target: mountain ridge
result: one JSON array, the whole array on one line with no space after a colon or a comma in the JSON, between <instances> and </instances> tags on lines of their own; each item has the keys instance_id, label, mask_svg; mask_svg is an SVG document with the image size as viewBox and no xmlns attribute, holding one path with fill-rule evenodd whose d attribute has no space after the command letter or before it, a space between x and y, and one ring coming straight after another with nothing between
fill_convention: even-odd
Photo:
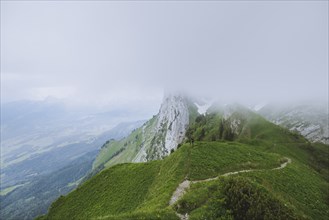
<instances>
[{"instance_id":1,"label":"mountain ridge","mask_svg":"<svg viewBox=\"0 0 329 220\"><path fill-rule=\"evenodd\" d=\"M269 104L264 106L256 111L258 113L270 121L276 124L284 127L288 129L293 132L297 132L305 137L312 142L320 142L325 144L329 144L329 113L328 106L321 104L312 104L314 105L306 104L296 104L289 106L277 106Z\"/></svg>"},{"instance_id":2,"label":"mountain ridge","mask_svg":"<svg viewBox=\"0 0 329 220\"><path fill-rule=\"evenodd\" d=\"M329 185L329 159L328 145L317 143L313 144L302 136L272 123L257 113L237 104L231 105L212 105L206 114L199 114L197 105L189 105L189 124L181 143L177 143L177 147L169 151L163 151L170 123L176 123L177 109L165 106L173 101L182 101L183 99L172 97L168 103L161 106L159 113L141 127L135 130L127 137L119 141L111 141L105 144L94 164L94 168L99 168L103 170L79 186L77 190L57 200L51 207L48 214L39 219L88 219L93 218L114 219L182 219L182 214L190 219L240 219L253 218L262 219L266 218L299 219L325 219L329 213L328 191ZM195 182L185 194L171 205L169 201L179 184L187 180ZM145 162L132 163L145 143L147 144ZM283 169L276 169L288 161L284 158L294 161ZM231 177L221 176L227 173L235 173ZM242 170L255 170L255 172L239 172ZM212 181L197 181L207 178ZM151 143L158 140L157 144Z\"/></svg>"}]
</instances>

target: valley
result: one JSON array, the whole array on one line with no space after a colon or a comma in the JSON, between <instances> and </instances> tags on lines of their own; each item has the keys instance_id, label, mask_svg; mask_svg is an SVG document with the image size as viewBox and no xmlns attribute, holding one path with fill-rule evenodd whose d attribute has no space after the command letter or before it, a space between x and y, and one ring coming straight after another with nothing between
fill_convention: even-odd
<instances>
[{"instance_id":1,"label":"valley","mask_svg":"<svg viewBox=\"0 0 329 220\"><path fill-rule=\"evenodd\" d=\"M117 123L120 118L117 113L103 113L93 114L83 111L75 114L53 99L51 102L46 100L41 102L24 101L6 104L1 106L1 165L0 198L1 204L0 219L33 219L38 215L46 213L51 203L61 195L66 194L74 189L90 175L92 175L92 164L100 148L107 139L121 139L135 128L141 125L143 121Z\"/></svg>"}]
</instances>

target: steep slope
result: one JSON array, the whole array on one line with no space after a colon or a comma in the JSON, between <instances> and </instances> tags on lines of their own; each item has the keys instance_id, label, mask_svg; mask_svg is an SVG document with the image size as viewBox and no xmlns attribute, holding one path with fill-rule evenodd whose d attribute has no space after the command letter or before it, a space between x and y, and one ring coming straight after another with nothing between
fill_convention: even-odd
<instances>
[{"instance_id":1,"label":"steep slope","mask_svg":"<svg viewBox=\"0 0 329 220\"><path fill-rule=\"evenodd\" d=\"M266 152L271 152L291 157L293 162L285 169L271 172L267 170L242 173L238 175L245 178L228 180L224 178L208 182L201 182L192 186L186 195L175 205L175 209L183 216L189 215L189 219L215 219L219 218L238 219L270 218L293 219L326 219L329 213L328 208L329 203L328 197L329 193L328 188L329 175L328 171L329 163L329 146L321 144L311 144L301 136L273 124L247 109L237 105L229 106L213 106L206 115L198 117L188 130L189 139L200 141L211 141L236 140L240 142L250 144L256 149ZM284 201L284 208L290 207L285 213L278 213L284 209L278 204L279 200ZM214 160L209 157L209 163Z\"/></svg>"},{"instance_id":2,"label":"steep slope","mask_svg":"<svg viewBox=\"0 0 329 220\"><path fill-rule=\"evenodd\" d=\"M186 144L181 147L171 155L163 160L152 161L147 163L119 164L103 171L82 185L75 191L64 197L62 197L53 204L47 217L49 219L69 219L112 218L116 219L115 216L125 215L130 216L139 213L143 213L147 216L155 216L157 212L162 212L161 217L154 219L160 219L164 216L170 216L175 217L173 210L168 207L171 196L178 184L186 178L192 180L202 178L214 177L221 173L249 168L260 168L264 169L277 167L280 163L280 156L276 154L262 153L245 144L233 143L221 143L217 142L209 143L204 142L193 146ZM249 158L244 156L249 154Z\"/></svg>"},{"instance_id":3,"label":"steep slope","mask_svg":"<svg viewBox=\"0 0 329 220\"><path fill-rule=\"evenodd\" d=\"M174 94L167 94L164 99L158 114L148 121L141 127L135 130L127 137L119 141L109 141L105 143L100 152L93 165L94 169L105 166L106 167L119 163L130 162L144 162L163 158L168 155L177 148L178 144L182 142L185 136L185 133L191 119L194 119L197 114L196 108L189 99L183 96Z\"/></svg>"},{"instance_id":4,"label":"steep slope","mask_svg":"<svg viewBox=\"0 0 329 220\"><path fill-rule=\"evenodd\" d=\"M291 157L296 157L302 162L311 166L327 179L329 180L329 150L328 145L317 143L311 144L309 141L299 134L290 132L289 130L274 124L268 121L261 116L240 105L236 105L218 106L214 105L209 109L208 114L198 116L193 124L192 122L186 134L189 140L193 139L196 141L230 141L234 140L243 143L250 144L267 152L272 152Z\"/></svg>"},{"instance_id":5,"label":"steep slope","mask_svg":"<svg viewBox=\"0 0 329 220\"><path fill-rule=\"evenodd\" d=\"M120 164L104 170L83 184L75 191L66 196L62 197L53 204L48 214L39 219L185 219L186 214L192 219L262 219L266 218L291 219L327 219L329 207L328 196L328 173L325 168L329 165L328 145L313 145L300 135L292 133L288 130L267 121L260 116L240 106L215 107L211 108L208 114L201 116L191 123L187 133L187 142L162 160L153 161L145 163ZM185 179L193 183L184 196L172 205L169 204L173 194ZM283 158L289 158L291 163L281 169L274 169L287 161ZM228 177L222 175L230 172L236 172ZM253 172L238 172L244 170L256 170Z\"/></svg>"},{"instance_id":6,"label":"steep slope","mask_svg":"<svg viewBox=\"0 0 329 220\"><path fill-rule=\"evenodd\" d=\"M276 124L284 127L290 130L290 131L297 132L312 142L319 142L329 144L329 114L327 105L321 104L323 105L292 105L288 107L283 107L272 105L266 105L256 111L267 119Z\"/></svg>"}]
</instances>

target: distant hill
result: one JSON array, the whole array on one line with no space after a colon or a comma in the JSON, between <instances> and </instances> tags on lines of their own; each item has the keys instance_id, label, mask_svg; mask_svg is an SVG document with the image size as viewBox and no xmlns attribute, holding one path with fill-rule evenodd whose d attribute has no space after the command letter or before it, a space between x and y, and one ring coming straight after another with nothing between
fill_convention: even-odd
<instances>
[{"instance_id":1,"label":"distant hill","mask_svg":"<svg viewBox=\"0 0 329 220\"><path fill-rule=\"evenodd\" d=\"M92 114L85 112L72 112L61 103L55 100L47 100L45 101L25 101L9 103L1 105L1 166L0 203L1 207L0 214L0 219L33 219L38 215L46 213L51 203L60 196L71 191L83 180L91 175L92 164L101 146L109 139L120 139L126 136L134 129L142 125L144 121L117 123L119 114L111 112Z\"/></svg>"}]
</instances>

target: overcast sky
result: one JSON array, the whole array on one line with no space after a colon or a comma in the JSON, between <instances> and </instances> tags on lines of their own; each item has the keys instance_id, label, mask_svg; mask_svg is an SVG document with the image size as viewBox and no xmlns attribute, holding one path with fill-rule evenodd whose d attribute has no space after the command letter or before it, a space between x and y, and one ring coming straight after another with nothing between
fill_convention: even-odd
<instances>
[{"instance_id":1,"label":"overcast sky","mask_svg":"<svg viewBox=\"0 0 329 220\"><path fill-rule=\"evenodd\" d=\"M212 94L224 100L251 100L259 102L281 99L291 100L302 99L327 99L328 94L328 1L291 1L287 2L233 1L183 2L173 1L168 2L128 1L124 2L100 1L96 2L80 1L49 1L43 2L1 1L1 96L3 102L24 99L42 99L51 96L78 104L138 107L154 111L159 108L164 89L181 89L200 94Z\"/></svg>"}]
</instances>

